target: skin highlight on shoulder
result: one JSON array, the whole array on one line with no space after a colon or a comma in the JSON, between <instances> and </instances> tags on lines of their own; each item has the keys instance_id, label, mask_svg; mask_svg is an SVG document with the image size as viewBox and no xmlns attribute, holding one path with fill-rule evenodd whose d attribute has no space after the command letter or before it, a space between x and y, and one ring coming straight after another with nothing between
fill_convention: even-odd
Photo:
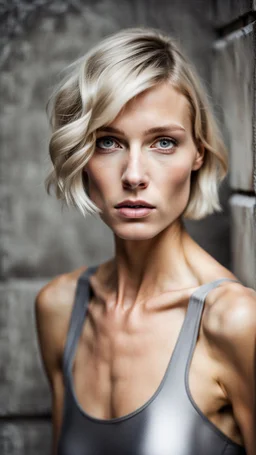
<instances>
[{"instance_id":1,"label":"skin highlight on shoulder","mask_svg":"<svg viewBox=\"0 0 256 455\"><path fill-rule=\"evenodd\" d=\"M228 281L222 283L210 292L207 297L209 303L204 321L204 327L209 335L218 337L221 336L222 332L225 333L227 328L227 324L231 324L232 315L235 315L238 306L241 307L243 300L245 300L252 295L256 296L256 292L252 289L243 285L241 282L232 282Z\"/></svg>"}]
</instances>

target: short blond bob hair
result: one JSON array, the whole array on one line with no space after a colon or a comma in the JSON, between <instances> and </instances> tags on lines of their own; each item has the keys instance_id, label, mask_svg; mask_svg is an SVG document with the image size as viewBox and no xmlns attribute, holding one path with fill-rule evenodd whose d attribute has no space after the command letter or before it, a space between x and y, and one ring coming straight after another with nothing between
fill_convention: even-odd
<instances>
[{"instance_id":1,"label":"short blond bob hair","mask_svg":"<svg viewBox=\"0 0 256 455\"><path fill-rule=\"evenodd\" d=\"M97 214L101 211L88 196L83 168L94 153L97 129L111 123L127 102L143 91L166 81L186 97L189 103L193 137L196 144L201 143L205 149L204 161L201 168L191 173L190 196L182 218L198 220L216 211L221 212L222 208L219 201L218 188L228 171L228 155L206 91L195 69L181 51L174 39L156 29L139 27L124 29L105 38L82 57L78 59L66 68L67 74L53 92L47 103L47 112L49 116L52 133L49 145L49 152L54 167L45 181L47 192L54 186L56 197L63 200L68 205L76 206L83 214Z\"/></svg>"}]
</instances>

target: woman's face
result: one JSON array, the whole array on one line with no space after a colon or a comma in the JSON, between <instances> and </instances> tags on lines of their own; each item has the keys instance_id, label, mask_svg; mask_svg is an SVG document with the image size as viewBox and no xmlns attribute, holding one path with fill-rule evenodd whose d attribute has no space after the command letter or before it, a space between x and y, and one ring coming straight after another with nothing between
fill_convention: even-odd
<instances>
[{"instance_id":1,"label":"woman's face","mask_svg":"<svg viewBox=\"0 0 256 455\"><path fill-rule=\"evenodd\" d=\"M129 101L111 124L98 130L95 152L84 169L88 177L88 186L90 198L102 211L100 215L102 219L119 238L134 240L140 240L152 238L177 220L184 210L189 199L191 171L199 169L202 164L203 153L197 150L193 140L188 103L185 97L179 93L168 83L164 83L145 91ZM141 216L141 212L128 209L122 213L115 206L128 198L133 201L141 199L155 207Z\"/></svg>"}]
</instances>

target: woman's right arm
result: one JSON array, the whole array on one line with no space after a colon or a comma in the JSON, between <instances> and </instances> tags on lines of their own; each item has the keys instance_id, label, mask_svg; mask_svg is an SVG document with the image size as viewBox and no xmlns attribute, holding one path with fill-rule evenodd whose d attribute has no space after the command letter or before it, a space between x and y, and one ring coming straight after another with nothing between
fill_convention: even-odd
<instances>
[{"instance_id":1,"label":"woman's right arm","mask_svg":"<svg viewBox=\"0 0 256 455\"><path fill-rule=\"evenodd\" d=\"M61 365L61 360L63 348L63 342L67 328L67 324L65 316L65 309L62 304L63 300L60 298L59 281L62 279L58 277L42 288L36 297L35 304L36 328L39 348L44 369L50 386L52 402L52 455L57 455L57 445L61 423L64 393Z\"/></svg>"}]
</instances>

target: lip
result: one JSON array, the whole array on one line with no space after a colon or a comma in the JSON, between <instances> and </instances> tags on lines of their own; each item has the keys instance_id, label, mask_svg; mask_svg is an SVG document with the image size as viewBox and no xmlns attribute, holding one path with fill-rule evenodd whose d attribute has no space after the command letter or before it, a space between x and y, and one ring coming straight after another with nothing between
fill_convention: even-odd
<instances>
[{"instance_id":1,"label":"lip","mask_svg":"<svg viewBox=\"0 0 256 455\"><path fill-rule=\"evenodd\" d=\"M135 208L129 207L131 208L125 207L118 207L117 210L120 216L127 218L142 218L147 216L155 210L155 208L153 207L147 207Z\"/></svg>"},{"instance_id":2,"label":"lip","mask_svg":"<svg viewBox=\"0 0 256 455\"><path fill-rule=\"evenodd\" d=\"M132 200L128 199L121 202L116 205L115 204L115 208L120 208L127 205L142 205L144 209L145 208L156 208L149 203L143 200ZM137 208L136 210L141 210ZM126 206L125 208L127 208Z\"/></svg>"}]
</instances>

